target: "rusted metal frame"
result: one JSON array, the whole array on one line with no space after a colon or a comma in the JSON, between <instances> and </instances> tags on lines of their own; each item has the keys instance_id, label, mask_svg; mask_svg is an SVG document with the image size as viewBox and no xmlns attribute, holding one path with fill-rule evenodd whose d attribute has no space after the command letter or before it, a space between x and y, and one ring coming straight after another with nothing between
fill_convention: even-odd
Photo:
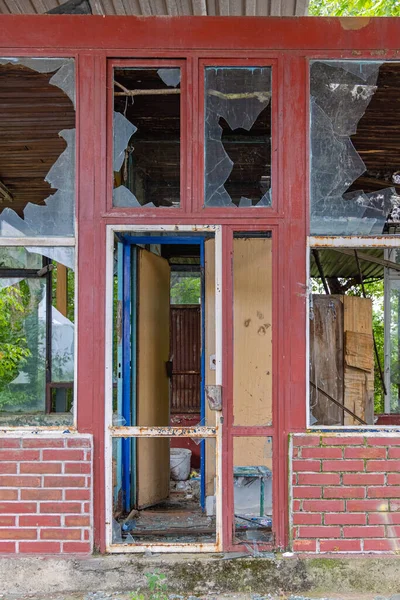
<instances>
[{"instance_id":1,"label":"rusted metal frame","mask_svg":"<svg viewBox=\"0 0 400 600\"><path fill-rule=\"evenodd\" d=\"M160 437L197 438L201 438L216 437L218 432L218 428L200 426L196 427L143 427L138 426L136 427L130 426L114 427L109 427L109 432L111 436L116 438L141 437Z\"/></svg>"},{"instance_id":2,"label":"rusted metal frame","mask_svg":"<svg viewBox=\"0 0 400 600\"><path fill-rule=\"evenodd\" d=\"M318 251L316 249L312 249L312 252L319 272L322 283L324 288L325 294L329 295L330 291L325 277L324 274Z\"/></svg>"},{"instance_id":3,"label":"rusted metal frame","mask_svg":"<svg viewBox=\"0 0 400 600\"><path fill-rule=\"evenodd\" d=\"M380 378L383 392L385 397L387 395L387 391L384 379L384 376L380 361L380 359L375 337L374 331L372 330L373 341L374 347L374 351L379 373ZM365 289L362 271L357 250L354 250L354 255L356 259L357 267L359 275L362 292L364 298L368 298Z\"/></svg>"},{"instance_id":4,"label":"rusted metal frame","mask_svg":"<svg viewBox=\"0 0 400 600\"><path fill-rule=\"evenodd\" d=\"M376 264L398 271L400 271L400 264L384 259L363 253L357 251L357 255L360 260ZM355 251L349 249L345 249L333 248L333 251L351 256L354 256Z\"/></svg>"},{"instance_id":5,"label":"rusted metal frame","mask_svg":"<svg viewBox=\"0 0 400 600\"><path fill-rule=\"evenodd\" d=\"M363 248L396 248L400 247L400 239L398 236L390 235L383 235L375 237L369 236L309 236L308 241L309 248L330 248L334 249Z\"/></svg>"},{"instance_id":6,"label":"rusted metal frame","mask_svg":"<svg viewBox=\"0 0 400 600\"><path fill-rule=\"evenodd\" d=\"M188 99L192 76L190 72L190 66L185 56L178 58L147 58L131 59L125 58L121 59L111 58L107 60L108 85L107 108L107 212L111 215L120 212L134 216L141 214L145 217L154 216L162 222L163 216L160 212L168 211L166 216L176 219L190 211L191 203L191 179L189 175L191 170L190 150L188 144L190 136L192 121L192 110ZM180 68L181 73L180 94L180 204L178 208L166 207L146 208L145 206L138 208L127 208L123 210L113 207L113 187L114 183L113 170L113 121L114 99L114 71L115 67L128 68L139 68L146 67L150 68L173 67Z\"/></svg>"},{"instance_id":7,"label":"rusted metal frame","mask_svg":"<svg viewBox=\"0 0 400 600\"><path fill-rule=\"evenodd\" d=\"M364 425L368 424L358 416L352 411L346 407L343 403L341 403L330 395L317 385L314 382L310 381L310 385L327 398L335 404L341 408L341 410L345 412L357 420L360 424Z\"/></svg>"},{"instance_id":8,"label":"rusted metal frame","mask_svg":"<svg viewBox=\"0 0 400 600\"><path fill-rule=\"evenodd\" d=\"M277 158L278 152L278 145L279 97L277 92L279 84L278 61L276 57L270 58L268 50L264 52L258 52L258 57L254 56L254 62L250 63L248 59L227 58L216 52L208 58L204 58L199 52L198 59L198 96L202 101L198 108L196 147L198 147L196 154L198 172L193 188L195 201L193 212L201 212L210 222L222 215L228 219L232 217L241 219L246 218L252 219L261 217L268 218L272 216L282 215L276 193L279 189L278 164ZM253 66L262 67L271 67L272 71L271 108L271 173L272 207L204 207L205 169L204 155L205 151L205 138L204 134L205 128L205 68L210 67L231 67L249 67Z\"/></svg>"}]
</instances>

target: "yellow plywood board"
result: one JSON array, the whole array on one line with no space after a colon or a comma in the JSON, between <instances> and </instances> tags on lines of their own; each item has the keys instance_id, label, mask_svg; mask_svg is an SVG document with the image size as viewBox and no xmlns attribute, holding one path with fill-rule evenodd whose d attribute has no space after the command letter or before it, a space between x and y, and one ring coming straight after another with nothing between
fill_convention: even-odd
<instances>
[{"instance_id":1,"label":"yellow plywood board","mask_svg":"<svg viewBox=\"0 0 400 600\"><path fill-rule=\"evenodd\" d=\"M166 370L166 362L169 358L169 317L170 295L170 268L166 260L146 250L140 249L138 255L138 269L137 372L137 425L142 426L169 426L169 381ZM169 462L169 440L160 438L137 440L137 503L140 508L154 504L167 498L169 494L170 467Z\"/></svg>"},{"instance_id":2,"label":"yellow plywood board","mask_svg":"<svg viewBox=\"0 0 400 600\"><path fill-rule=\"evenodd\" d=\"M243 426L268 425L272 424L272 240L268 238L235 238L233 242L233 285L234 299L233 303L234 317L234 383L233 400L234 424Z\"/></svg>"},{"instance_id":3,"label":"yellow plywood board","mask_svg":"<svg viewBox=\"0 0 400 600\"><path fill-rule=\"evenodd\" d=\"M244 437L240 436L233 439L233 461L234 467L261 466L265 466L272 470L272 438L268 437Z\"/></svg>"}]
</instances>

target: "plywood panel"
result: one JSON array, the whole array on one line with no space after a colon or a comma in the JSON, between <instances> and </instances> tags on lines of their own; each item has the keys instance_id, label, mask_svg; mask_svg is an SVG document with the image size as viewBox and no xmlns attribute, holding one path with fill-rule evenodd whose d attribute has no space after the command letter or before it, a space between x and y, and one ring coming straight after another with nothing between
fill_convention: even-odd
<instances>
[{"instance_id":1,"label":"plywood panel","mask_svg":"<svg viewBox=\"0 0 400 600\"><path fill-rule=\"evenodd\" d=\"M233 445L233 463L235 467L244 466L265 466L272 470L272 438L268 437L235 437Z\"/></svg>"},{"instance_id":2,"label":"plywood panel","mask_svg":"<svg viewBox=\"0 0 400 600\"><path fill-rule=\"evenodd\" d=\"M170 269L167 260L140 248L138 256L137 357L137 425L142 426L169 426L169 381L166 370L166 363L169 357L169 308L170 286ZM160 438L137 439L137 504L139 508L152 505L168 497L170 472L169 457L169 440Z\"/></svg>"},{"instance_id":3,"label":"plywood panel","mask_svg":"<svg viewBox=\"0 0 400 600\"><path fill-rule=\"evenodd\" d=\"M310 313L310 407L314 425L328 425L343 424L343 410L328 398L322 394L321 390L342 404L343 400L343 305L339 297L324 295L312 295L312 309ZM312 383L320 390L316 389Z\"/></svg>"},{"instance_id":4,"label":"plywood panel","mask_svg":"<svg viewBox=\"0 0 400 600\"><path fill-rule=\"evenodd\" d=\"M234 424L243 426L268 425L272 424L272 240L268 238L236 238L233 242L234 254L233 258L234 324L234 390L233 394Z\"/></svg>"}]
</instances>

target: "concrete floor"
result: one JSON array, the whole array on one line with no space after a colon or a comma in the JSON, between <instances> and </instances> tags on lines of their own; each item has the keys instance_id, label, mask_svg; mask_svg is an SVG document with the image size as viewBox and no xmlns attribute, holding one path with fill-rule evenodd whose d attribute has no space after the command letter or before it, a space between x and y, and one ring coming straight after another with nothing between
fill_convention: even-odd
<instances>
[{"instance_id":1,"label":"concrete floor","mask_svg":"<svg viewBox=\"0 0 400 600\"><path fill-rule=\"evenodd\" d=\"M400 600L400 594L396 594L391 596L361 595L357 594L334 596L312 596L314 597L300 595L286 594L283 592L279 595L237 594L211 595L203 596L185 596L173 594L167 595L156 600ZM132 593L122 592L104 592L99 591L92 592L65 594L53 594L42 596L27 594L0 594L0 600L132 600Z\"/></svg>"}]
</instances>

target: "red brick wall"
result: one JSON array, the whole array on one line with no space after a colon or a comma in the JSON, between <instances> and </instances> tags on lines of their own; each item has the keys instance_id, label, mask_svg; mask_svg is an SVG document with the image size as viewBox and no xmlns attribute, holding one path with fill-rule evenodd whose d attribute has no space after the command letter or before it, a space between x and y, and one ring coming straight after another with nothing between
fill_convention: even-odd
<instances>
[{"instance_id":1,"label":"red brick wall","mask_svg":"<svg viewBox=\"0 0 400 600\"><path fill-rule=\"evenodd\" d=\"M30 434L18 437L14 434L0 437L0 553L90 553L92 548L92 494L91 490L92 468L92 442L90 436L70 434L47 436L43 434Z\"/></svg>"},{"instance_id":2,"label":"red brick wall","mask_svg":"<svg viewBox=\"0 0 400 600\"><path fill-rule=\"evenodd\" d=\"M292 440L292 502L290 515L292 520L293 550L301 552L395 552L400 550L400 434L349 434L295 434Z\"/></svg>"}]
</instances>

